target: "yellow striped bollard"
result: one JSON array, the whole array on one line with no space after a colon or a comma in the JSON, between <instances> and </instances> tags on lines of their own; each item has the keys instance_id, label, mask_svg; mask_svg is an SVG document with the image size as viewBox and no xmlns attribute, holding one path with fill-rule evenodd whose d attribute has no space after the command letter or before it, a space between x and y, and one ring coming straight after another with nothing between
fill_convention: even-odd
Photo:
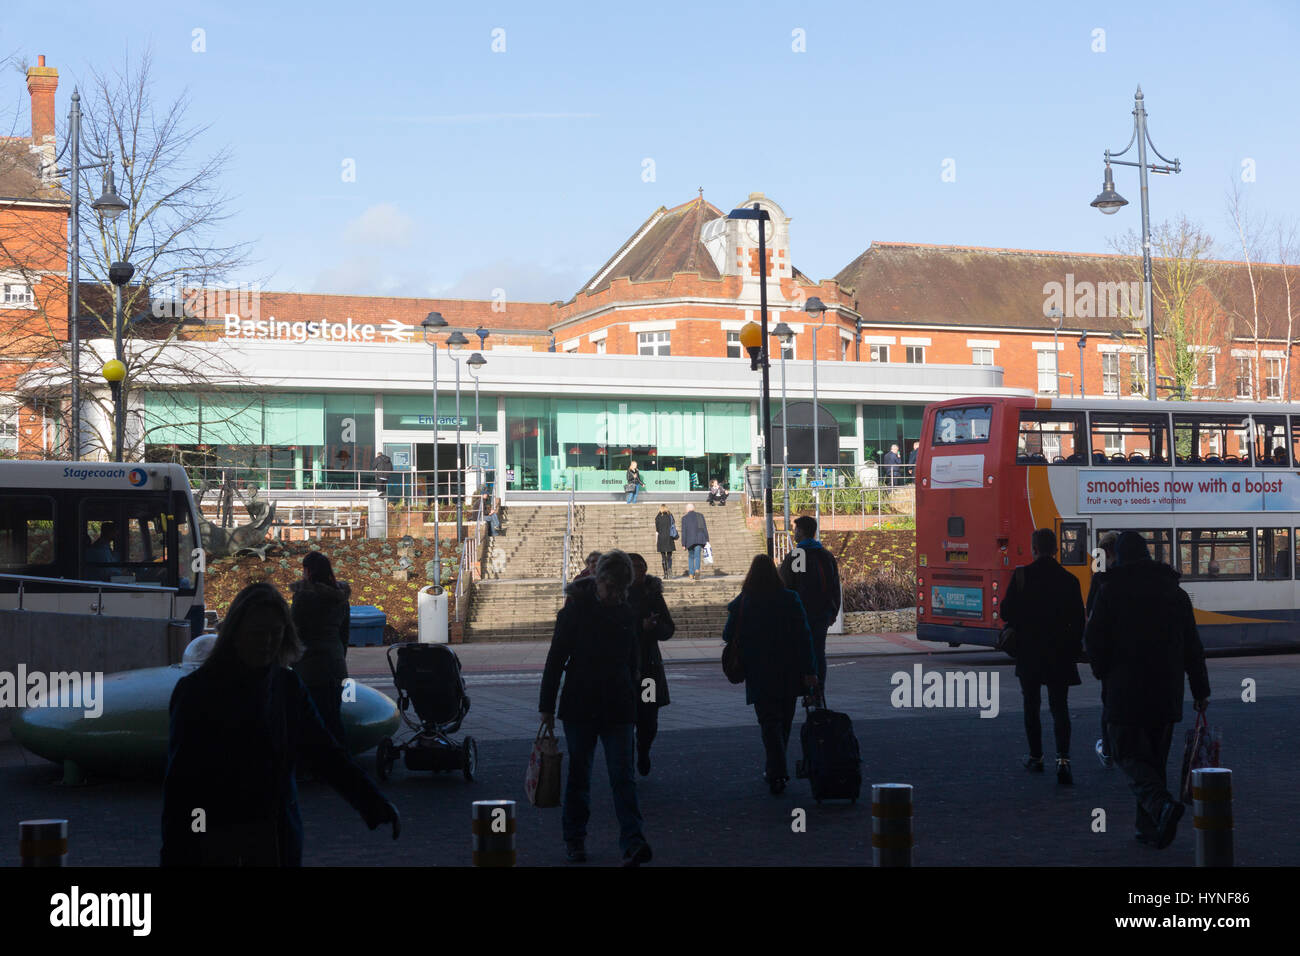
<instances>
[{"instance_id":1,"label":"yellow striped bollard","mask_svg":"<svg viewBox=\"0 0 1300 956\"><path fill-rule=\"evenodd\" d=\"M913 810L912 799L913 787L909 784L888 783L872 785L872 851L873 865L880 867L910 867L912 863L913 834L912 823Z\"/></svg>"},{"instance_id":2,"label":"yellow striped bollard","mask_svg":"<svg viewBox=\"0 0 1300 956\"><path fill-rule=\"evenodd\" d=\"M473 867L514 867L516 862L515 836L516 832L515 800L488 800L484 801L474 801L472 807Z\"/></svg>"},{"instance_id":3,"label":"yellow striped bollard","mask_svg":"<svg viewBox=\"0 0 1300 956\"><path fill-rule=\"evenodd\" d=\"M1234 865L1231 771L1224 768L1203 768L1192 770L1193 823L1196 837L1196 866L1201 867L1230 867Z\"/></svg>"},{"instance_id":4,"label":"yellow striped bollard","mask_svg":"<svg viewBox=\"0 0 1300 956\"><path fill-rule=\"evenodd\" d=\"M67 853L68 823L67 819L39 819L19 822L19 850L22 867L61 867L66 865Z\"/></svg>"}]
</instances>

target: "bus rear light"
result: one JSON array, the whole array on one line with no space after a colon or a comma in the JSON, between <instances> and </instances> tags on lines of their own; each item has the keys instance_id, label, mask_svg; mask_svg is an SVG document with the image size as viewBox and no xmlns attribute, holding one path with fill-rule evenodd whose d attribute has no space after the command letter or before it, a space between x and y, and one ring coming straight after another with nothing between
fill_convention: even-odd
<instances>
[{"instance_id":1,"label":"bus rear light","mask_svg":"<svg viewBox=\"0 0 1300 956\"><path fill-rule=\"evenodd\" d=\"M992 484L994 479L992 475L988 475L986 479L987 484Z\"/></svg>"},{"instance_id":2,"label":"bus rear light","mask_svg":"<svg viewBox=\"0 0 1300 956\"><path fill-rule=\"evenodd\" d=\"M991 588L993 592L997 592L998 588L998 583L999 582L995 581L991 583Z\"/></svg>"},{"instance_id":3,"label":"bus rear light","mask_svg":"<svg viewBox=\"0 0 1300 956\"><path fill-rule=\"evenodd\" d=\"M992 604L995 608L998 604L998 599L995 595L992 598Z\"/></svg>"},{"instance_id":4,"label":"bus rear light","mask_svg":"<svg viewBox=\"0 0 1300 956\"><path fill-rule=\"evenodd\" d=\"M994 621L998 620L998 613L996 610L992 612L992 618Z\"/></svg>"}]
</instances>

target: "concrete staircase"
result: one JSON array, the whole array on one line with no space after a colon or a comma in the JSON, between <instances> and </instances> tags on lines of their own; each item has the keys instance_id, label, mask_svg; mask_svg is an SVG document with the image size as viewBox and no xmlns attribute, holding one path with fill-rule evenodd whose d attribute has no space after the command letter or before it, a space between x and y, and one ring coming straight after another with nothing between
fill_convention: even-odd
<instances>
[{"instance_id":1,"label":"concrete staircase","mask_svg":"<svg viewBox=\"0 0 1300 956\"><path fill-rule=\"evenodd\" d=\"M550 640L556 615L563 602L559 576L567 507L512 505L507 511L502 536L489 539L485 578L476 583L467 616L465 641ZM726 604L737 594L751 559L765 547L761 532L747 528L737 500L724 508L696 504L708 525L715 564L702 566L700 582L685 579L686 553L679 547L674 553L673 576L665 581L665 598L677 627L675 637L697 638L720 637L726 617ZM615 548L643 555L653 576L662 573L654 524L658 503L576 505L566 576L571 579L580 569L588 551ZM680 530L684 504L670 504Z\"/></svg>"}]
</instances>

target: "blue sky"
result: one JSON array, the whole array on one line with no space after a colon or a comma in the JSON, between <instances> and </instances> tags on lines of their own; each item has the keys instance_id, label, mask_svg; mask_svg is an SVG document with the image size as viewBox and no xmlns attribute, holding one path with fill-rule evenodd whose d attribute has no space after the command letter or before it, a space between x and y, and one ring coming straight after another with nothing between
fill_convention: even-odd
<instances>
[{"instance_id":1,"label":"blue sky","mask_svg":"<svg viewBox=\"0 0 1300 956\"><path fill-rule=\"evenodd\" d=\"M233 281L261 279L267 288L309 292L486 297L498 286L513 300L567 299L654 209L703 195L724 210L762 190L791 215L792 259L812 278L831 277L875 240L1107 252L1110 237L1139 226L1137 170L1117 166L1116 185L1132 204L1111 218L1087 206L1101 185L1103 150L1122 148L1130 137L1133 92L1142 83L1156 147L1184 164L1180 176L1152 177L1152 220L1186 215L1232 246L1225 198L1246 159L1254 160L1256 180L1240 186L1255 215L1300 219L1300 73L1295 65L1300 9L1294 2L1210 3L691 3L595 4L355 2L160 2L55 4L9 0L0 32L0 51L60 68L59 119L77 79L152 49L158 101L189 92L193 122L211 124L196 151L234 150L224 188L235 197L222 239L254 242L255 267ZM0 112L22 106L18 128L28 129L21 75L6 72ZM355 159L356 182L343 182L343 162ZM505 30L505 52L491 50L496 27ZM206 52L192 52L194 29L203 29ZM806 52L793 51L795 30L806 36ZM1096 29L1104 30L1105 52L1094 52ZM646 159L654 161L654 181L642 178ZM950 158L956 181L941 177Z\"/></svg>"}]
</instances>

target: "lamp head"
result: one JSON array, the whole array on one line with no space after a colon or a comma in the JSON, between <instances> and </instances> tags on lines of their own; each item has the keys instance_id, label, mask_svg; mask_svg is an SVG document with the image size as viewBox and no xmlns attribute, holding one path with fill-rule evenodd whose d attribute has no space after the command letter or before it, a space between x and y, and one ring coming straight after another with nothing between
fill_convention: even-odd
<instances>
[{"instance_id":1,"label":"lamp head","mask_svg":"<svg viewBox=\"0 0 1300 956\"><path fill-rule=\"evenodd\" d=\"M451 333L448 337L447 342L448 347L452 349L459 349L468 344L468 340L466 336L458 330Z\"/></svg>"},{"instance_id":2,"label":"lamp head","mask_svg":"<svg viewBox=\"0 0 1300 956\"><path fill-rule=\"evenodd\" d=\"M420 324L426 342L430 340L430 335L439 331L447 326L447 322L439 312L430 312Z\"/></svg>"},{"instance_id":3,"label":"lamp head","mask_svg":"<svg viewBox=\"0 0 1300 956\"><path fill-rule=\"evenodd\" d=\"M128 209L130 205L116 192L112 166L113 160L110 154L102 195L91 204L104 222L111 222Z\"/></svg>"},{"instance_id":4,"label":"lamp head","mask_svg":"<svg viewBox=\"0 0 1300 956\"><path fill-rule=\"evenodd\" d=\"M123 381L126 375L126 367L124 363L116 359L111 359L104 364L101 373L105 381L111 384L117 384Z\"/></svg>"},{"instance_id":5,"label":"lamp head","mask_svg":"<svg viewBox=\"0 0 1300 956\"><path fill-rule=\"evenodd\" d=\"M804 307L804 311L814 320L820 319L826 310L826 307L820 298L814 296L807 300Z\"/></svg>"},{"instance_id":6,"label":"lamp head","mask_svg":"<svg viewBox=\"0 0 1300 956\"><path fill-rule=\"evenodd\" d=\"M1108 162L1105 168L1102 192L1089 204L1098 209L1104 214L1112 215L1129 202L1115 191L1111 167Z\"/></svg>"},{"instance_id":7,"label":"lamp head","mask_svg":"<svg viewBox=\"0 0 1300 956\"><path fill-rule=\"evenodd\" d=\"M476 352L466 361L471 373L487 364L487 360L478 352Z\"/></svg>"},{"instance_id":8,"label":"lamp head","mask_svg":"<svg viewBox=\"0 0 1300 956\"><path fill-rule=\"evenodd\" d=\"M113 285L121 287L126 285L130 280L134 273L134 266L128 262L113 262L109 268L109 278Z\"/></svg>"},{"instance_id":9,"label":"lamp head","mask_svg":"<svg viewBox=\"0 0 1300 956\"><path fill-rule=\"evenodd\" d=\"M751 358L751 368L757 369L762 347L762 329L757 323L751 321L742 327L739 334L740 342Z\"/></svg>"},{"instance_id":10,"label":"lamp head","mask_svg":"<svg viewBox=\"0 0 1300 956\"><path fill-rule=\"evenodd\" d=\"M775 336L784 344L788 345L794 336L793 330L785 322L781 322L773 329L771 334Z\"/></svg>"}]
</instances>

